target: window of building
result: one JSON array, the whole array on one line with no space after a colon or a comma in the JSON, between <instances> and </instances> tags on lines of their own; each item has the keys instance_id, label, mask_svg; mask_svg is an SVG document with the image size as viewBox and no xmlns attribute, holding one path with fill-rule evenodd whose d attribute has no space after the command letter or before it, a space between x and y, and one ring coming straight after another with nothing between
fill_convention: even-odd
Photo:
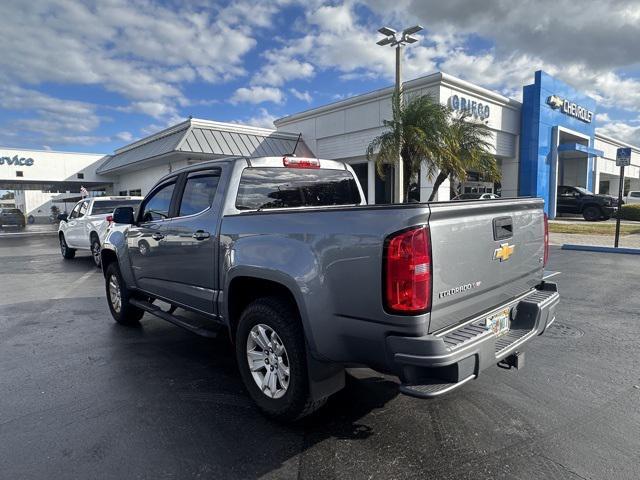
<instances>
[{"instance_id":1,"label":"window of building","mask_svg":"<svg viewBox=\"0 0 640 480\"><path fill-rule=\"evenodd\" d=\"M153 193L151 195L144 203L142 207L142 216L141 221L146 222L157 221L169 218L171 201L175 187L175 180L170 183L163 185Z\"/></svg>"},{"instance_id":2,"label":"window of building","mask_svg":"<svg viewBox=\"0 0 640 480\"><path fill-rule=\"evenodd\" d=\"M191 173L187 179L180 205L179 212L179 216L193 215L201 212L210 207L213 201L219 181L220 175L219 171L204 171Z\"/></svg>"},{"instance_id":3,"label":"window of building","mask_svg":"<svg viewBox=\"0 0 640 480\"><path fill-rule=\"evenodd\" d=\"M601 180L599 183L599 193L602 194L609 194L610 186L610 182L607 180Z\"/></svg>"},{"instance_id":4,"label":"window of building","mask_svg":"<svg viewBox=\"0 0 640 480\"><path fill-rule=\"evenodd\" d=\"M119 191L119 196L127 196L127 191L125 190L121 190L123 191Z\"/></svg>"},{"instance_id":5,"label":"window of building","mask_svg":"<svg viewBox=\"0 0 640 480\"><path fill-rule=\"evenodd\" d=\"M77 178L80 179L84 179L84 173L77 173Z\"/></svg>"},{"instance_id":6,"label":"window of building","mask_svg":"<svg viewBox=\"0 0 640 480\"><path fill-rule=\"evenodd\" d=\"M365 162L366 163L359 163L350 165L354 171L362 188L365 198L369 199L368 192L368 169L369 165Z\"/></svg>"},{"instance_id":7,"label":"window of building","mask_svg":"<svg viewBox=\"0 0 640 480\"><path fill-rule=\"evenodd\" d=\"M23 176L23 171L16 171L16 177L23 177L24 175Z\"/></svg>"},{"instance_id":8,"label":"window of building","mask_svg":"<svg viewBox=\"0 0 640 480\"><path fill-rule=\"evenodd\" d=\"M141 189L132 189L134 190L129 190L129 195L132 196L141 196ZM126 195L126 192L125 193Z\"/></svg>"}]
</instances>

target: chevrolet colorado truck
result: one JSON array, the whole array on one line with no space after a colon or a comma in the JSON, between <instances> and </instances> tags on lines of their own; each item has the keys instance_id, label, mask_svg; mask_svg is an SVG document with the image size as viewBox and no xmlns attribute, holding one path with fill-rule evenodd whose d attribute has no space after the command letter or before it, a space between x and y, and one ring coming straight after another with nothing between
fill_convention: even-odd
<instances>
[{"instance_id":1,"label":"chevrolet colorado truck","mask_svg":"<svg viewBox=\"0 0 640 480\"><path fill-rule=\"evenodd\" d=\"M161 179L143 201L137 213L127 207L115 209L113 225L100 251L108 306L114 319L121 324L136 324L146 312L201 335L214 336L222 332L233 343L240 374L250 396L265 414L285 420L297 419L320 407L330 395L344 387L346 367L365 366L399 377L401 393L427 399L459 388L493 365L516 366L524 360L521 348L553 323L559 296L555 284L542 279L548 251L548 235L542 200L531 198L413 204L368 205L351 167L338 161L286 157L231 158L200 163L174 172Z\"/></svg>"},{"instance_id":2,"label":"chevrolet colorado truck","mask_svg":"<svg viewBox=\"0 0 640 480\"><path fill-rule=\"evenodd\" d=\"M101 260L100 249L110 223L109 218L117 206L128 206L137 207L143 197L118 196L120 197L99 197L83 199L76 204L69 215L63 213L58 215L59 224L58 233L61 254L65 260L69 260L74 258L77 250L90 250L95 264L99 269Z\"/></svg>"}]
</instances>

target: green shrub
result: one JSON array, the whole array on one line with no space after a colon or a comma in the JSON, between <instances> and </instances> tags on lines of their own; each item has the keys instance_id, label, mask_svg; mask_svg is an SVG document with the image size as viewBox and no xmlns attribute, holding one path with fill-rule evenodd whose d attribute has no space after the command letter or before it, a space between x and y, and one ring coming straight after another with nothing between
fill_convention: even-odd
<instances>
[{"instance_id":1,"label":"green shrub","mask_svg":"<svg viewBox=\"0 0 640 480\"><path fill-rule=\"evenodd\" d=\"M640 221L640 204L628 204L622 206L621 211L621 218L625 220Z\"/></svg>"}]
</instances>

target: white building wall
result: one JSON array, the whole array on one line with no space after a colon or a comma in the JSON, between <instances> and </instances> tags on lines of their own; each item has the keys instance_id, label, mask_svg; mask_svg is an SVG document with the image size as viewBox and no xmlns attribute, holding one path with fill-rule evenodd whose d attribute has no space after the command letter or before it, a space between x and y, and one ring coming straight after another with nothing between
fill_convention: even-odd
<instances>
[{"instance_id":1,"label":"white building wall","mask_svg":"<svg viewBox=\"0 0 640 480\"><path fill-rule=\"evenodd\" d=\"M151 165L139 170L125 172L114 179L113 193L118 194L122 191L128 191L140 189L142 195L146 195L149 191L157 182L161 178L175 170L185 167L195 162L190 162L186 160L166 161L158 165Z\"/></svg>"},{"instance_id":2,"label":"white building wall","mask_svg":"<svg viewBox=\"0 0 640 480\"><path fill-rule=\"evenodd\" d=\"M20 181L37 181L48 182L65 181L76 182L80 186L84 182L110 182L111 180L106 177L96 174L95 170L101 164L104 154L47 151L5 148L0 148L0 156L3 160L0 164L0 182L5 181L11 182ZM49 193L37 190L18 190L16 194L16 206L28 216L32 215L38 220L42 218L48 218L51 212L52 199L60 195L56 193ZM10 165L6 158L14 159L14 157L34 160L32 165ZM77 174L83 174L84 178L79 179ZM16 172L22 172L22 176L18 176Z\"/></svg>"},{"instance_id":3,"label":"white building wall","mask_svg":"<svg viewBox=\"0 0 640 480\"><path fill-rule=\"evenodd\" d=\"M383 120L392 118L392 89L387 89L377 92L373 92L276 121L278 130L296 133L301 132L305 141L318 157L340 160L351 159L356 157L364 159L366 149L371 140L384 131ZM503 196L516 196L518 189L518 172L519 166L518 143L520 132L520 104L496 93L473 85L445 74L435 74L405 83L404 93L407 98L416 95L430 95L446 105L452 95L458 95L490 106L490 115L485 121L492 131L491 144L503 168ZM433 182L427 176L424 168L421 174L421 201L426 201L431 194ZM448 181L440 187L436 200L449 200L449 188ZM369 169L375 169L370 164ZM370 197L374 194L370 190Z\"/></svg>"}]
</instances>

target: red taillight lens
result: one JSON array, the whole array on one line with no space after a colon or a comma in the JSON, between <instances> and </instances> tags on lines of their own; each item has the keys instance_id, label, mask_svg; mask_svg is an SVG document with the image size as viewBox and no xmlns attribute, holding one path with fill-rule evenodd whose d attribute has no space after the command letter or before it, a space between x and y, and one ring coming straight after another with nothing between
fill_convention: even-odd
<instances>
[{"instance_id":1,"label":"red taillight lens","mask_svg":"<svg viewBox=\"0 0 640 480\"><path fill-rule=\"evenodd\" d=\"M544 266L546 266L548 261L549 253L549 235L548 220L548 216L545 212L544 217Z\"/></svg>"},{"instance_id":2,"label":"red taillight lens","mask_svg":"<svg viewBox=\"0 0 640 480\"><path fill-rule=\"evenodd\" d=\"M320 169L320 161L317 159L302 158L292 157L283 157L283 163L284 167L293 168L299 168Z\"/></svg>"},{"instance_id":3,"label":"red taillight lens","mask_svg":"<svg viewBox=\"0 0 640 480\"><path fill-rule=\"evenodd\" d=\"M111 215L108 215L106 218L106 220L110 225L113 221L113 216Z\"/></svg>"},{"instance_id":4,"label":"red taillight lens","mask_svg":"<svg viewBox=\"0 0 640 480\"><path fill-rule=\"evenodd\" d=\"M432 274L430 241L428 228L424 226L393 235L388 239L385 251L385 299L387 309L394 312L403 313L423 313L429 310L431 303L431 290Z\"/></svg>"}]
</instances>

